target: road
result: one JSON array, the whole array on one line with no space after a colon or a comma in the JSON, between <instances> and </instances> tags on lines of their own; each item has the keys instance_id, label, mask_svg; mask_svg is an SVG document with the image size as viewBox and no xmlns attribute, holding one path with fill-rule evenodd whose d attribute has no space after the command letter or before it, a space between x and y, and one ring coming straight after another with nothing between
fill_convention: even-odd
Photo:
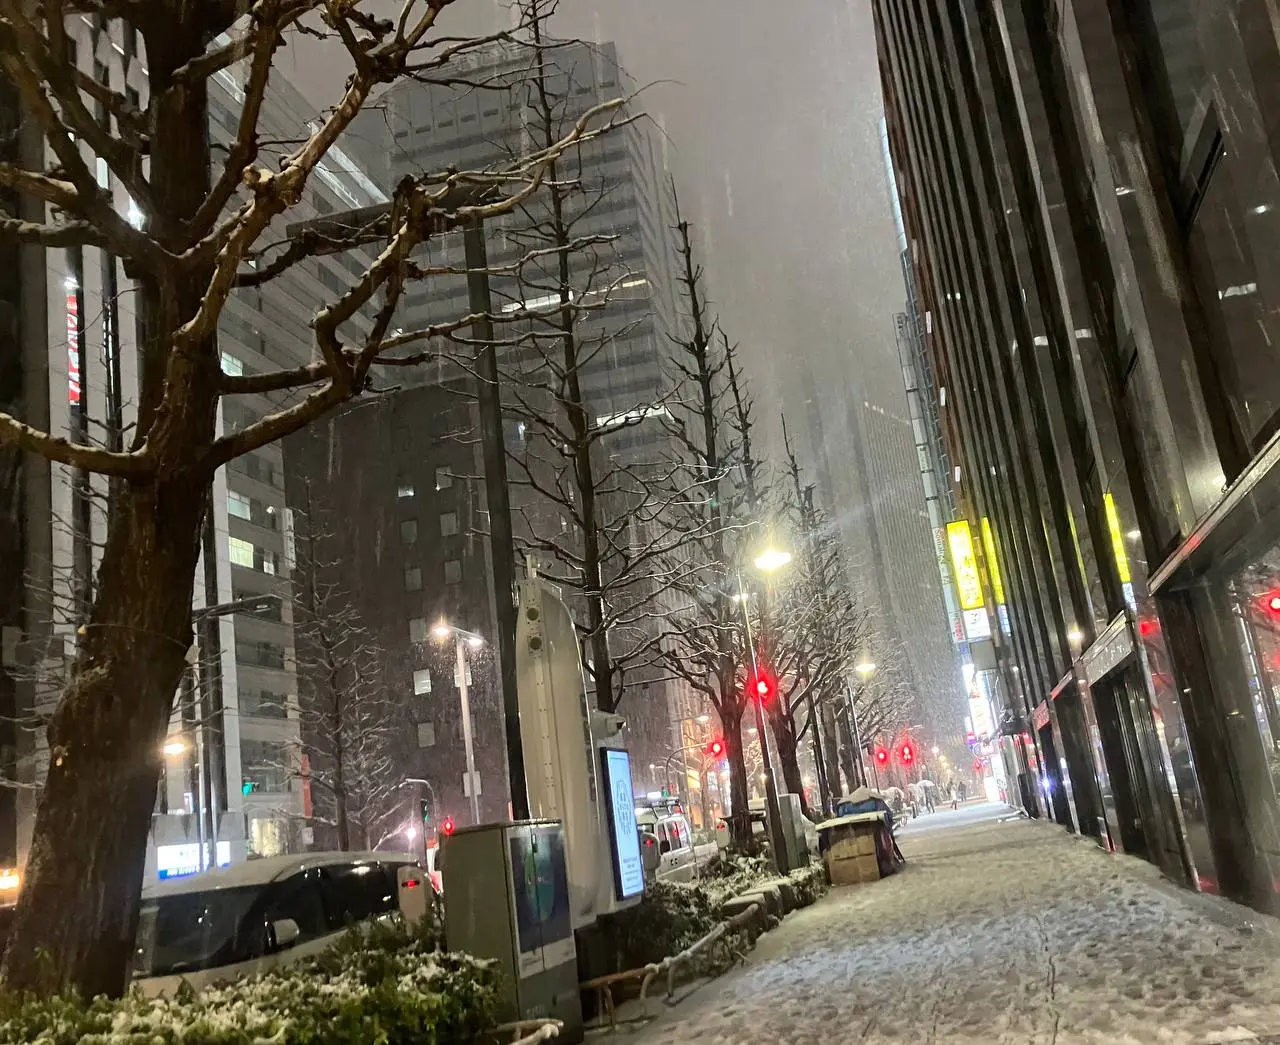
<instances>
[{"instance_id":1,"label":"road","mask_svg":"<svg viewBox=\"0 0 1280 1045\"><path fill-rule=\"evenodd\" d=\"M764 1045L943 1043L1076 1043L1200 1045L1280 1034L1280 923L1216 898L1199 896L1169 884L1148 863L1108 854L1052 825L1022 820L1002 822L1007 807L973 804L920 818L900 834L908 865L901 874L875 884L837 889L763 938L744 967L700 989L633 1034L639 1045L760 1042Z\"/></svg>"}]
</instances>

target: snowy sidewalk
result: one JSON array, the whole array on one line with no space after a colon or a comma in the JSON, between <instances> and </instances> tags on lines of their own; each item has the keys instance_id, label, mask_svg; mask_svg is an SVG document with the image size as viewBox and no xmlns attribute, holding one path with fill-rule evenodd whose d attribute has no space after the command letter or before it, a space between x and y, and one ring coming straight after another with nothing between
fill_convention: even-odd
<instances>
[{"instance_id":1,"label":"snowy sidewalk","mask_svg":"<svg viewBox=\"0 0 1280 1045\"><path fill-rule=\"evenodd\" d=\"M1006 807L968 806L923 817L902 834L901 845L909 862L905 872L876 884L838 889L762 938L746 967L704 987L641 1029L618 1033L640 1045L680 1045L691 1042L784 1045L929 1042L968 1043L1204 1043L1243 1040L1280 1033L1280 924L1214 898L1185 893L1163 882L1154 868L1133 858L1106 855L1089 841L1071 838L1054 826L1027 821L998 822Z\"/></svg>"}]
</instances>

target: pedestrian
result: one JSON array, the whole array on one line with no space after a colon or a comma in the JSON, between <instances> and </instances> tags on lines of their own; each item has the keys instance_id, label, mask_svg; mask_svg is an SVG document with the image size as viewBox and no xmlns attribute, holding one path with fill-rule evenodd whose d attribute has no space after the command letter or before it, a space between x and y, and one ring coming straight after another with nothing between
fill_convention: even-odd
<instances>
[{"instance_id":1,"label":"pedestrian","mask_svg":"<svg viewBox=\"0 0 1280 1045\"><path fill-rule=\"evenodd\" d=\"M950 790L951 805L953 810L957 810L960 799L960 794L958 786L953 781Z\"/></svg>"}]
</instances>

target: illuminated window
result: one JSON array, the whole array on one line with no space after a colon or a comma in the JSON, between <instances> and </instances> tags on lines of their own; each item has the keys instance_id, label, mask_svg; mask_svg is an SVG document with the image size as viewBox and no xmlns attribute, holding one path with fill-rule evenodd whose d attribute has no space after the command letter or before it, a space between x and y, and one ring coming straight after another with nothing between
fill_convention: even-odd
<instances>
[{"instance_id":1,"label":"illuminated window","mask_svg":"<svg viewBox=\"0 0 1280 1045\"><path fill-rule=\"evenodd\" d=\"M251 520L251 506L249 497L234 491L228 491L228 511L231 515L247 520Z\"/></svg>"},{"instance_id":2,"label":"illuminated window","mask_svg":"<svg viewBox=\"0 0 1280 1045\"><path fill-rule=\"evenodd\" d=\"M431 693L431 677L429 669L418 669L413 672L413 688L414 694L419 696L426 695Z\"/></svg>"},{"instance_id":3,"label":"illuminated window","mask_svg":"<svg viewBox=\"0 0 1280 1045\"><path fill-rule=\"evenodd\" d=\"M252 569L254 565L254 547L251 542L235 537L229 537L228 543L230 560L232 564Z\"/></svg>"}]
</instances>

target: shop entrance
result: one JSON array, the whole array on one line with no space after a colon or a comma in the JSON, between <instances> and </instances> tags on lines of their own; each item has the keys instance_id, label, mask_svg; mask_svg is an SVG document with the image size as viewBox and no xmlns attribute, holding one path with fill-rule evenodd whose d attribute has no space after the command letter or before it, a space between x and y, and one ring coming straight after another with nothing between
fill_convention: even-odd
<instances>
[{"instance_id":1,"label":"shop entrance","mask_svg":"<svg viewBox=\"0 0 1280 1045\"><path fill-rule=\"evenodd\" d=\"M1072 792L1080 833L1096 838L1103 838L1104 811L1093 760L1081 697L1078 687L1073 684L1065 689L1054 701L1054 708L1072 785Z\"/></svg>"},{"instance_id":2,"label":"shop entrance","mask_svg":"<svg viewBox=\"0 0 1280 1045\"><path fill-rule=\"evenodd\" d=\"M1124 683L1124 671L1095 683L1091 688L1120 834L1120 843L1125 853L1151 860L1151 853L1144 822L1144 807L1138 796L1142 791L1140 762L1138 758L1135 729Z\"/></svg>"},{"instance_id":3,"label":"shop entrance","mask_svg":"<svg viewBox=\"0 0 1280 1045\"><path fill-rule=\"evenodd\" d=\"M1049 783L1050 801L1054 820L1071 831L1074 827L1070 804L1061 771L1060 757L1054 741L1052 724L1048 724L1038 730L1043 760L1044 779Z\"/></svg>"}]
</instances>

